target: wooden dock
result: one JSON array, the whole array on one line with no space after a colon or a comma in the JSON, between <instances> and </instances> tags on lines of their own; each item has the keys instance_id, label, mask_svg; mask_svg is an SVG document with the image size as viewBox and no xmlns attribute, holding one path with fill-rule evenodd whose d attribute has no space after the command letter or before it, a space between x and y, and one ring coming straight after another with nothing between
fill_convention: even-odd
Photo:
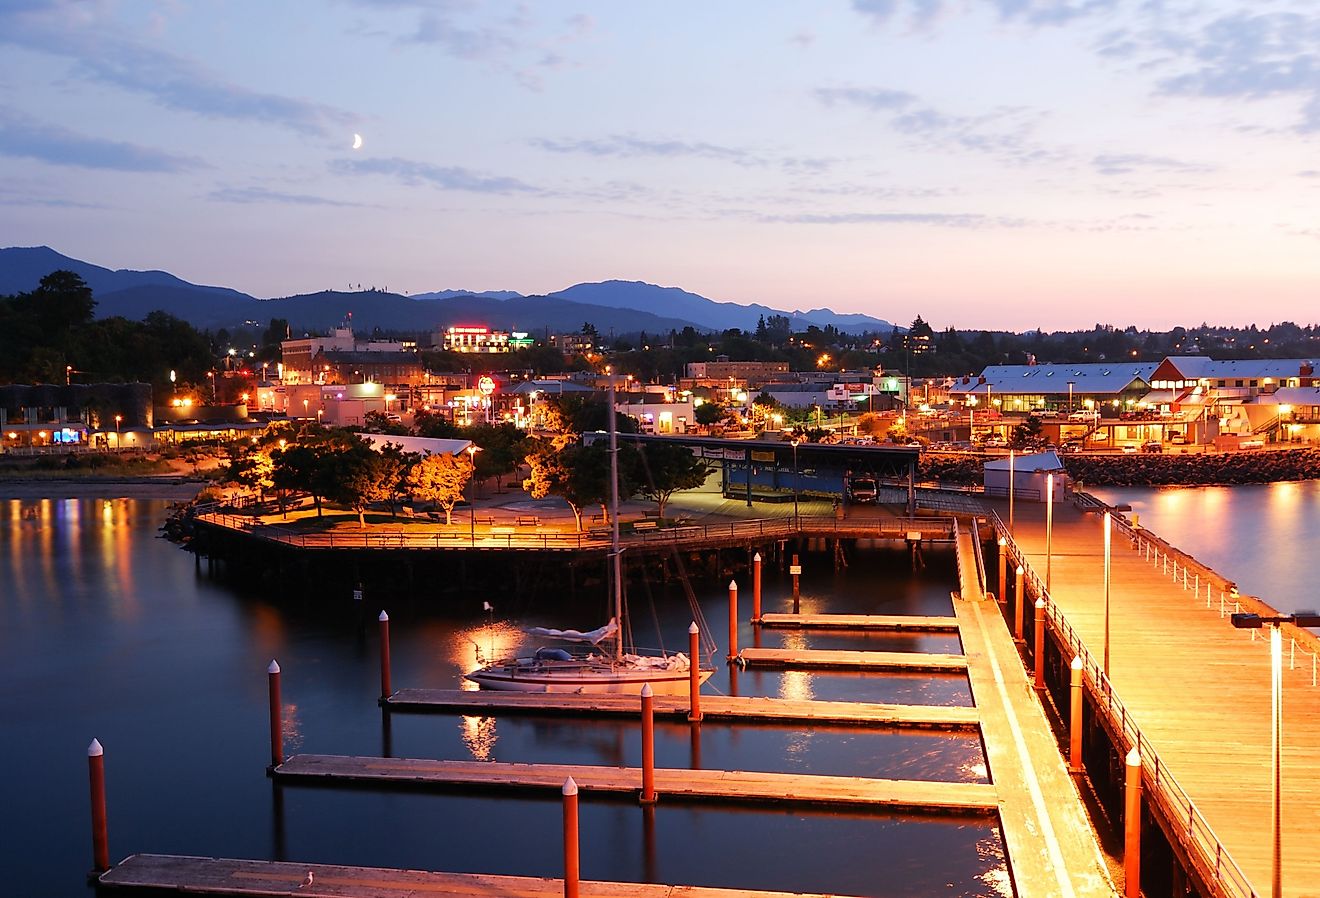
<instances>
[{"instance_id":1,"label":"wooden dock","mask_svg":"<svg viewBox=\"0 0 1320 898\"><path fill-rule=\"evenodd\" d=\"M975 708L830 701L792 700L764 697L701 696L703 719L775 723L947 729L975 729L980 722ZM461 690L402 689L387 698L384 703L390 710L501 714L505 713L641 717L638 697L622 695L591 695ZM687 696L657 696L653 699L656 718L672 717L685 720L690 707Z\"/></svg>"},{"instance_id":2,"label":"wooden dock","mask_svg":"<svg viewBox=\"0 0 1320 898\"><path fill-rule=\"evenodd\" d=\"M763 615L760 622L762 626L769 628L798 629L828 629L956 633L958 629L957 618L950 616L887 615L834 614L788 614L776 613Z\"/></svg>"},{"instance_id":3,"label":"wooden dock","mask_svg":"<svg viewBox=\"0 0 1320 898\"><path fill-rule=\"evenodd\" d=\"M998 806L995 787L986 784L897 780L784 773L656 768L655 787L664 798L694 800L849 807L872 810L980 814L993 813ZM316 755L302 754L291 757L272 772L280 780L347 784L351 783L430 788L518 789L557 794L570 775L583 792L630 794L641 791L641 768Z\"/></svg>"},{"instance_id":4,"label":"wooden dock","mask_svg":"<svg viewBox=\"0 0 1320 898\"><path fill-rule=\"evenodd\" d=\"M138 854L127 858L99 877L98 884L106 889L157 890L171 894L270 896L315 896L319 898L416 898L423 895L441 898L563 898L563 879L518 876L440 872L234 859ZM586 898L825 898L831 896L751 890L620 882L580 881L580 894ZM313 884L302 886L310 873Z\"/></svg>"},{"instance_id":5,"label":"wooden dock","mask_svg":"<svg viewBox=\"0 0 1320 898\"><path fill-rule=\"evenodd\" d=\"M1058 744L1028 678L997 606L992 600L967 601L959 597L954 602L968 661L968 677L979 714L988 771L997 789L1000 825L1016 895L1086 898L1116 894L1077 789L1065 766Z\"/></svg>"},{"instance_id":6,"label":"wooden dock","mask_svg":"<svg viewBox=\"0 0 1320 898\"><path fill-rule=\"evenodd\" d=\"M747 648L740 651L740 658L749 666L792 668L841 669L872 671L914 671L952 673L961 673L967 669L965 656L938 653L870 651Z\"/></svg>"}]
</instances>

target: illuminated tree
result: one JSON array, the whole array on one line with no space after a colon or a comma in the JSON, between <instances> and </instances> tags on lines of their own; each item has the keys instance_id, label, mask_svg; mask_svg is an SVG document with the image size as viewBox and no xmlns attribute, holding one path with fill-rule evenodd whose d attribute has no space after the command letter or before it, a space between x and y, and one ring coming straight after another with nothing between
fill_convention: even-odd
<instances>
[{"instance_id":1,"label":"illuminated tree","mask_svg":"<svg viewBox=\"0 0 1320 898\"><path fill-rule=\"evenodd\" d=\"M412 468L407 477L407 485L415 497L424 502L429 502L444 509L447 525L452 523L452 509L463 498L464 488L472 476L474 468L468 454L452 455L443 453L423 456Z\"/></svg>"},{"instance_id":2,"label":"illuminated tree","mask_svg":"<svg viewBox=\"0 0 1320 898\"><path fill-rule=\"evenodd\" d=\"M663 519L666 505L675 491L697 488L704 484L711 470L701 458L694 456L688 447L672 443L646 443L638 454L636 477L641 495L657 503L659 516Z\"/></svg>"}]
</instances>

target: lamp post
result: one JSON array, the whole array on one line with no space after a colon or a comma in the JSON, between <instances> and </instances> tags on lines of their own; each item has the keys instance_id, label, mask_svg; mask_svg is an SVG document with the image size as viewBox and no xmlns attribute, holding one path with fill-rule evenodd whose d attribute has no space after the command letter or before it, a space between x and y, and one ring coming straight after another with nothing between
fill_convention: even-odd
<instances>
[{"instance_id":1,"label":"lamp post","mask_svg":"<svg viewBox=\"0 0 1320 898\"><path fill-rule=\"evenodd\" d=\"M1272 820L1271 898L1282 898L1281 849L1281 751L1282 729L1282 642L1280 623L1291 623L1300 627L1320 627L1320 613L1308 610L1289 615L1263 616L1253 613L1233 613L1230 620L1235 628L1260 629L1266 624L1270 625L1271 653L1272 778L1271 782Z\"/></svg>"},{"instance_id":2,"label":"lamp post","mask_svg":"<svg viewBox=\"0 0 1320 898\"><path fill-rule=\"evenodd\" d=\"M1110 665L1110 606L1111 584L1111 530L1112 522L1111 513L1107 511L1103 514L1104 538L1104 637L1103 648L1103 668L1105 675L1109 677Z\"/></svg>"},{"instance_id":3,"label":"lamp post","mask_svg":"<svg viewBox=\"0 0 1320 898\"><path fill-rule=\"evenodd\" d=\"M1047 477L1046 544L1046 591L1051 592L1052 540L1053 497L1054 489L1054 476L1051 472Z\"/></svg>"},{"instance_id":4,"label":"lamp post","mask_svg":"<svg viewBox=\"0 0 1320 898\"><path fill-rule=\"evenodd\" d=\"M475 545L475 497L474 493L475 469L475 453L482 450L474 444L470 444L464 451L469 455L470 464L472 467L472 473L469 479L468 499L469 503L470 519L470 541L473 546Z\"/></svg>"},{"instance_id":5,"label":"lamp post","mask_svg":"<svg viewBox=\"0 0 1320 898\"><path fill-rule=\"evenodd\" d=\"M790 441L793 454L793 491L794 513L794 526L796 530L800 527L798 490L798 469L797 452L799 440L795 440Z\"/></svg>"},{"instance_id":6,"label":"lamp post","mask_svg":"<svg viewBox=\"0 0 1320 898\"><path fill-rule=\"evenodd\" d=\"M1069 397L1068 410L1070 414L1073 410L1073 395L1075 382L1070 380L1067 384L1069 392Z\"/></svg>"},{"instance_id":7,"label":"lamp post","mask_svg":"<svg viewBox=\"0 0 1320 898\"><path fill-rule=\"evenodd\" d=\"M216 400L216 392L215 371L211 370L207 375L210 380L211 390L211 401L214 406Z\"/></svg>"},{"instance_id":8,"label":"lamp post","mask_svg":"<svg viewBox=\"0 0 1320 898\"><path fill-rule=\"evenodd\" d=\"M116 450L122 448L122 443L120 427L122 420L122 415L116 414L114 418L116 430Z\"/></svg>"},{"instance_id":9,"label":"lamp post","mask_svg":"<svg viewBox=\"0 0 1320 898\"><path fill-rule=\"evenodd\" d=\"M1010 448L1009 457L1009 519L1008 526L1010 535L1014 534L1014 507L1015 485L1015 450Z\"/></svg>"}]
</instances>

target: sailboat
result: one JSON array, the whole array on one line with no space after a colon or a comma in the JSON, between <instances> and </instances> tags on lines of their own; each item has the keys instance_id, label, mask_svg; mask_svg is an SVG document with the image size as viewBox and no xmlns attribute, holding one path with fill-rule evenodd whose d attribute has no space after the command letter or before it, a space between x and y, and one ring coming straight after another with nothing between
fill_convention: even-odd
<instances>
[{"instance_id":1,"label":"sailboat","mask_svg":"<svg viewBox=\"0 0 1320 898\"><path fill-rule=\"evenodd\" d=\"M620 624L625 618L618 514L619 496L614 377L611 372L608 399L608 427L610 462L611 577L613 616L605 626L589 631L530 628L528 634L592 646L576 653L559 647L540 647L531 656L497 661L464 675L483 689L529 692L598 694L637 694L648 683L654 694L682 695L689 690L693 664L697 665L699 685L709 679L714 669L699 667L700 660L683 654L627 648Z\"/></svg>"}]
</instances>

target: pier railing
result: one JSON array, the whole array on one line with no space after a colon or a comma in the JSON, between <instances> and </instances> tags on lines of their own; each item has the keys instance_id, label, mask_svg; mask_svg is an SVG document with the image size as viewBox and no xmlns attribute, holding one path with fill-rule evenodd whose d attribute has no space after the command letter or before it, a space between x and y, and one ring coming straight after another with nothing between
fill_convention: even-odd
<instances>
[{"instance_id":1,"label":"pier railing","mask_svg":"<svg viewBox=\"0 0 1320 898\"><path fill-rule=\"evenodd\" d=\"M254 518L215 512L196 516L196 520L245 533L261 539L306 549L534 549L547 550L598 549L610 546L608 529L596 528L582 532L553 531L518 526L474 525L461 521L453 525L422 528L376 526L359 531L341 529L312 533L298 532L279 524L262 523ZM635 531L621 535L623 545L700 545L716 542L788 538L796 536L846 538L903 539L916 530L926 539L953 539L953 519L932 517L900 518L877 521L839 520L832 516L804 515L797 518L755 519L714 524L684 525Z\"/></svg>"},{"instance_id":2,"label":"pier railing","mask_svg":"<svg viewBox=\"0 0 1320 898\"><path fill-rule=\"evenodd\" d=\"M1005 540L1007 557L1011 565L1021 565L1029 593L1045 600L1046 624L1056 633L1067 659L1068 653L1082 660L1085 686L1095 698L1097 710L1107 718L1111 728L1139 753L1146 783L1145 793L1152 805L1158 807L1169 826L1181 828L1182 843L1191 861L1208 881L1218 883L1229 898L1258 898L1258 894L1238 864L1234 861L1208 822L1163 762L1153 745L1149 742L1116 693L1105 671L1052 599L1042 579L1032 567L996 512L990 512L996 536Z\"/></svg>"}]
</instances>

